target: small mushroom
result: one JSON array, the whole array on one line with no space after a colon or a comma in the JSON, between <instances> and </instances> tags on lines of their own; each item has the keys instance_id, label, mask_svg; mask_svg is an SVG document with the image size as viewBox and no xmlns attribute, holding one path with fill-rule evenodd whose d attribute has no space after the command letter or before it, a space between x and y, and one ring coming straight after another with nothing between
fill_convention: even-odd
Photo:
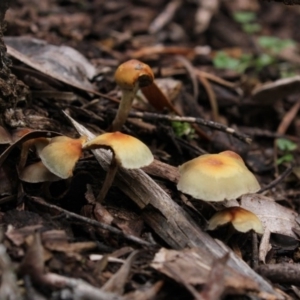
<instances>
[{"instance_id":1,"label":"small mushroom","mask_svg":"<svg viewBox=\"0 0 300 300\"><path fill-rule=\"evenodd\" d=\"M191 160L185 163L179 167L180 178L177 186L178 190L190 195L195 198L207 201L220 201L236 199L237 198L244 194L257 192L260 188L260 186L256 178L248 169L239 155L232 151L225 151L218 154L206 154Z\"/></svg>"},{"instance_id":2,"label":"small mushroom","mask_svg":"<svg viewBox=\"0 0 300 300\"><path fill-rule=\"evenodd\" d=\"M139 140L129 135L127 135L117 131L118 132L106 133L98 136L91 140L87 142L83 145L83 149L86 150L101 148L109 148L113 153L112 161L111 162L102 187L97 199L100 204L104 199L113 181L118 168L120 166L127 169L135 169L144 167L152 163L154 158L149 148L143 143Z\"/></svg>"},{"instance_id":3,"label":"small mushroom","mask_svg":"<svg viewBox=\"0 0 300 300\"><path fill-rule=\"evenodd\" d=\"M122 96L120 104L116 115L111 127L111 131L116 131L120 130L125 122L133 102L135 96L137 91L140 87L144 87L149 85L153 82L154 78L153 72L149 66L137 60L133 59L122 63L117 69L115 73L115 80L117 84L122 90Z\"/></svg>"},{"instance_id":4,"label":"small mushroom","mask_svg":"<svg viewBox=\"0 0 300 300\"><path fill-rule=\"evenodd\" d=\"M231 223L234 228L238 231L244 233L252 230L259 234L263 234L264 230L261 222L257 216L251 212L247 210L240 207L230 207L216 213L208 222L208 230L214 230L218 227L226 224Z\"/></svg>"},{"instance_id":5,"label":"small mushroom","mask_svg":"<svg viewBox=\"0 0 300 300\"><path fill-rule=\"evenodd\" d=\"M48 168L50 172L63 179L67 179L73 175L73 170L77 162L82 154L82 146L86 141L86 137L81 137L77 139L73 139L65 136L58 136L51 139L50 143L40 152L40 157L44 165Z\"/></svg>"},{"instance_id":6,"label":"small mushroom","mask_svg":"<svg viewBox=\"0 0 300 300\"><path fill-rule=\"evenodd\" d=\"M51 182L61 180L61 178L55 175L49 171L41 161L37 162L27 166L20 172L19 176L20 180L30 183Z\"/></svg>"}]
</instances>

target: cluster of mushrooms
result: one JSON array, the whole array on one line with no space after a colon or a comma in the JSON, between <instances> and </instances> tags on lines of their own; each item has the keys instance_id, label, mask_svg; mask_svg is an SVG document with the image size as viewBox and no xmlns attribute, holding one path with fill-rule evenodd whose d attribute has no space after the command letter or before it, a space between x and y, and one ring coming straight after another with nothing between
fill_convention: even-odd
<instances>
[{"instance_id":1,"label":"cluster of mushrooms","mask_svg":"<svg viewBox=\"0 0 300 300\"><path fill-rule=\"evenodd\" d=\"M115 74L115 79L122 92L122 98L115 118L109 132L100 135L88 141L85 136L75 139L64 136L58 136L50 139L46 138L40 138L29 140L26 146L26 151L30 148L35 147L37 153L40 158L39 162L20 168L20 180L33 183L47 181L53 181L70 178L73 174L73 170L83 151L93 149L102 148L111 150L113 154L109 169L99 194L96 199L100 204L104 200L119 167L130 169L142 168L152 163L154 159L150 149L143 143L134 137L119 132L125 122L138 89L147 86L151 88L154 78L153 72L149 66L137 60L129 60L118 67ZM225 151L217 154L208 154L202 155L179 166L180 179L177 186L178 190L195 198L205 201L218 202L237 198L244 194L257 192L260 188L259 184L254 176L248 169L240 156L233 151ZM231 223L236 230L243 232L253 230L259 234L263 234L263 226L255 214L240 207L230 207L216 213L209 221L208 229L213 230L220 225ZM24 157L22 161L25 166Z\"/></svg>"}]
</instances>

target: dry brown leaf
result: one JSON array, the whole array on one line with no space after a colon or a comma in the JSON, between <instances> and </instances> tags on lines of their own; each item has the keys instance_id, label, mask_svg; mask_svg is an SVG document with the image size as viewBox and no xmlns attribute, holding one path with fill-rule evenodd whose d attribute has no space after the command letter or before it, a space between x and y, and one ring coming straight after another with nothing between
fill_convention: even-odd
<instances>
[{"instance_id":1,"label":"dry brown leaf","mask_svg":"<svg viewBox=\"0 0 300 300\"><path fill-rule=\"evenodd\" d=\"M163 109L167 108L171 111L177 114L179 114L179 113L168 98L167 97L158 86L154 81L151 85L144 87L141 88L142 92L151 105L158 111L162 111Z\"/></svg>"},{"instance_id":2,"label":"dry brown leaf","mask_svg":"<svg viewBox=\"0 0 300 300\"><path fill-rule=\"evenodd\" d=\"M128 300L148 300L155 299L157 295L157 294L162 287L163 285L163 281L159 281L154 284L149 286L148 285L142 288L143 289L138 289L125 295L125 299Z\"/></svg>"},{"instance_id":3,"label":"dry brown leaf","mask_svg":"<svg viewBox=\"0 0 300 300\"><path fill-rule=\"evenodd\" d=\"M25 241L26 237L33 234L34 232L43 227L42 225L38 224L37 225L27 226L20 228L17 229L15 228L11 225L9 225L5 234L7 238L12 241L14 245L18 246L22 245Z\"/></svg>"},{"instance_id":4,"label":"dry brown leaf","mask_svg":"<svg viewBox=\"0 0 300 300\"><path fill-rule=\"evenodd\" d=\"M129 274L133 263L136 258L139 251L135 251L131 253L131 254L126 260L125 262L117 272L106 282L102 288L103 291L108 292L113 292L122 295L124 290L125 284L128 279Z\"/></svg>"},{"instance_id":5,"label":"dry brown leaf","mask_svg":"<svg viewBox=\"0 0 300 300\"><path fill-rule=\"evenodd\" d=\"M225 291L226 286L225 285L225 280L224 272L226 269L226 263L228 259L229 255L225 255L225 256L215 261L210 272L207 283L206 283L201 292L201 297L202 295L203 300L213 300L217 298L221 298Z\"/></svg>"},{"instance_id":6,"label":"dry brown leaf","mask_svg":"<svg viewBox=\"0 0 300 300\"><path fill-rule=\"evenodd\" d=\"M241 207L250 211L257 215L261 221L263 225L264 229L264 234L261 240L259 251L259 259L264 262L267 254L271 247L270 246L269 241L271 233L275 233L285 235L297 239L297 237L292 228L300 228L296 221L297 213L290 209L282 206L274 201L273 199L257 194L252 195L248 195L244 195L241 200Z\"/></svg>"},{"instance_id":7,"label":"dry brown leaf","mask_svg":"<svg viewBox=\"0 0 300 300\"><path fill-rule=\"evenodd\" d=\"M208 282L209 275L215 262L212 260L208 260L201 255L201 249L199 248L186 249L179 251L162 248L159 252L157 252L151 264L152 267L170 277L176 281L184 285L188 284L192 285L205 284ZM250 279L238 273L224 264L224 288L225 290L230 288L233 291L258 290L258 287L256 283Z\"/></svg>"},{"instance_id":8,"label":"dry brown leaf","mask_svg":"<svg viewBox=\"0 0 300 300\"><path fill-rule=\"evenodd\" d=\"M252 99L256 102L262 104L269 105L275 103L275 101L279 100L287 96L295 94L300 92L300 76L294 76L296 77L280 79L275 81L264 84L254 89L252 93Z\"/></svg>"},{"instance_id":9,"label":"dry brown leaf","mask_svg":"<svg viewBox=\"0 0 300 300\"><path fill-rule=\"evenodd\" d=\"M0 295L0 299L11 299L20 300L24 298L21 296L19 287L17 282L17 278L15 273L14 271L14 267L11 261L6 249L3 244L0 244L0 260L1 276Z\"/></svg>"},{"instance_id":10,"label":"dry brown leaf","mask_svg":"<svg viewBox=\"0 0 300 300\"><path fill-rule=\"evenodd\" d=\"M241 207L250 211L257 215L263 224L264 228L267 228L271 233L275 233L289 236L296 239L297 237L291 228L295 228L299 227L296 221L297 213L292 210L281 205L277 203L271 198L267 197L257 194L252 195L248 195L244 195L241 200Z\"/></svg>"},{"instance_id":11,"label":"dry brown leaf","mask_svg":"<svg viewBox=\"0 0 300 300\"><path fill-rule=\"evenodd\" d=\"M6 37L5 42L7 46L7 50L10 55L31 67L39 71L60 81L80 89L87 90L94 90L93 85L88 81L96 75L96 70L94 66L90 64L86 58L76 50L67 46L57 46L48 44L46 41L35 39L28 37Z\"/></svg>"}]
</instances>

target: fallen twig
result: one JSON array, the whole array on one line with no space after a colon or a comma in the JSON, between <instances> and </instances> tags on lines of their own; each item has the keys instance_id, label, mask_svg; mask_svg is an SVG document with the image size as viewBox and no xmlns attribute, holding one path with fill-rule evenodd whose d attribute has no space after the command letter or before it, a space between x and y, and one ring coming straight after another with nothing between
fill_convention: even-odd
<instances>
[{"instance_id":1,"label":"fallen twig","mask_svg":"<svg viewBox=\"0 0 300 300\"><path fill-rule=\"evenodd\" d=\"M165 115L156 113L140 112L135 112L131 111L128 115L132 118L140 118L144 120L157 120L176 121L181 122L194 123L198 124L230 134L240 140L248 144L250 144L252 141L251 137L242 133L237 132L235 129L231 128L219 123L211 121L208 121L201 118L189 117L185 117L170 115ZM117 110L110 110L114 112Z\"/></svg>"},{"instance_id":2,"label":"fallen twig","mask_svg":"<svg viewBox=\"0 0 300 300\"><path fill-rule=\"evenodd\" d=\"M282 181L283 181L286 176L287 176L292 172L294 165L291 166L284 171L281 175L271 182L266 186L260 189L257 193L261 193L272 188L278 184Z\"/></svg>"},{"instance_id":3,"label":"fallen twig","mask_svg":"<svg viewBox=\"0 0 300 300\"><path fill-rule=\"evenodd\" d=\"M108 231L126 239L136 243L143 246L151 247L156 246L155 244L145 241L135 236L126 234L114 227L97 221L92 219L90 219L72 212L66 210L62 208L52 204L46 202L42 199L37 197L30 197L30 201L32 201L41 205L58 211L68 216L81 221L85 223Z\"/></svg>"},{"instance_id":4,"label":"fallen twig","mask_svg":"<svg viewBox=\"0 0 300 300\"><path fill-rule=\"evenodd\" d=\"M273 264L263 265L259 266L256 270L262 275L265 277L267 277L270 281L283 284L288 284L299 285L300 283L300 267L298 264L284 263L276 263L278 264Z\"/></svg>"},{"instance_id":5,"label":"fallen twig","mask_svg":"<svg viewBox=\"0 0 300 300\"><path fill-rule=\"evenodd\" d=\"M70 288L72 291L70 296L74 299L89 299L110 300L119 300L124 299L123 297L109 292L104 291L101 289L95 287L80 279L70 278L58 274L52 273L47 273L42 276L44 282L54 287L63 288Z\"/></svg>"}]
</instances>

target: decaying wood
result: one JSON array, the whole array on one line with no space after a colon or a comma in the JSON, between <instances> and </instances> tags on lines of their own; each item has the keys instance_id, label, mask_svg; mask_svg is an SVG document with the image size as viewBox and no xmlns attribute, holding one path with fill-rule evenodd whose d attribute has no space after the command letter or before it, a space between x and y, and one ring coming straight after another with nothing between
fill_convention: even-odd
<instances>
[{"instance_id":1,"label":"decaying wood","mask_svg":"<svg viewBox=\"0 0 300 300\"><path fill-rule=\"evenodd\" d=\"M171 199L167 193L149 177L146 173L141 170L127 170L120 168L116 176L115 185L119 188L138 205L142 212L142 216L146 223L168 244L175 249L182 249L188 247L199 247L208 259L217 259L222 257L229 252L229 257L226 264L245 276L249 277L257 283L262 291L274 295L279 299L284 298L276 292L268 282L267 282L248 266L243 260L238 257L229 249L224 245L218 243L212 238L200 229L197 225L185 211ZM96 158L103 169L107 171L111 158L111 153L106 150L93 150ZM94 137L93 134L66 114L69 119L80 134L85 135L90 139Z\"/></svg>"},{"instance_id":2,"label":"decaying wood","mask_svg":"<svg viewBox=\"0 0 300 300\"><path fill-rule=\"evenodd\" d=\"M279 283L282 284L291 284L299 286L300 282L300 267L298 264L286 263L280 263L282 264L277 264L261 265L257 270L259 273L266 277L273 282Z\"/></svg>"},{"instance_id":3,"label":"decaying wood","mask_svg":"<svg viewBox=\"0 0 300 300\"><path fill-rule=\"evenodd\" d=\"M177 183L179 179L179 173L178 168L162 162L158 160L154 160L152 164L148 166L143 168L143 169L147 174L171 181L172 182Z\"/></svg>"}]
</instances>

